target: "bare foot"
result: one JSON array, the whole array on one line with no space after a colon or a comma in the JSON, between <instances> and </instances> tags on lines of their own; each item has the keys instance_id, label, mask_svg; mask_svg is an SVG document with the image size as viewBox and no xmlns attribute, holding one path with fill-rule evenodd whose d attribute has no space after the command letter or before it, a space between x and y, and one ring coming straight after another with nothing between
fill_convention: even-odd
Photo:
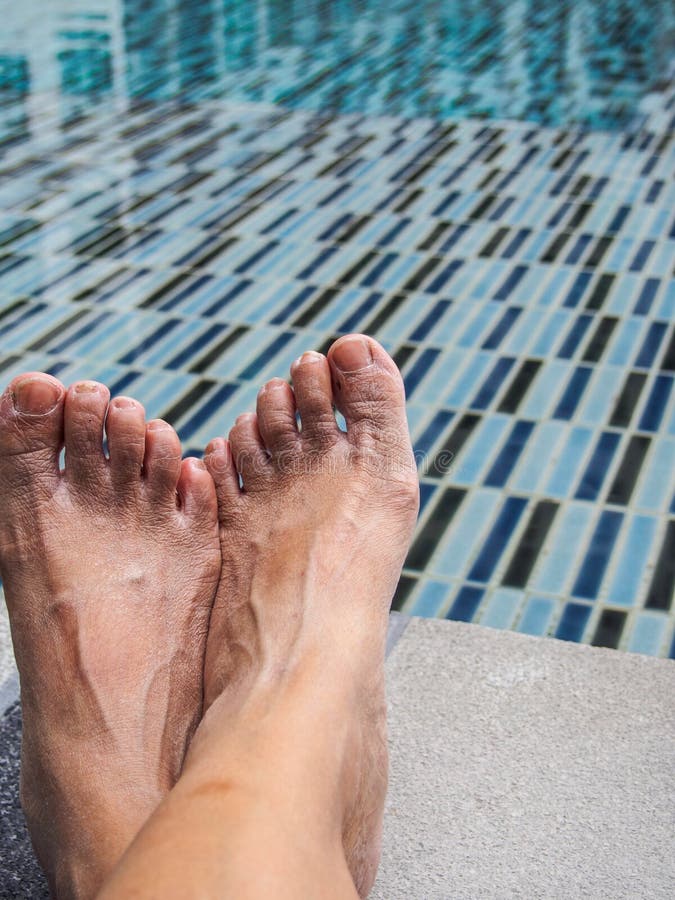
<instances>
[{"instance_id":1,"label":"bare foot","mask_svg":"<svg viewBox=\"0 0 675 900\"><path fill-rule=\"evenodd\" d=\"M212 480L199 460L181 461L180 443L174 429L159 420L145 424L143 407L129 398L110 400L106 387L92 382L79 383L67 390L53 377L32 373L15 379L0 399L0 563L20 677L23 712L22 801L34 847L57 897L92 897L140 827L178 777L188 745L202 711L202 672L207 628L220 567L216 498ZM110 458L101 449L105 422ZM60 471L59 454L65 443L65 471Z\"/></svg>"},{"instance_id":2,"label":"bare foot","mask_svg":"<svg viewBox=\"0 0 675 900\"><path fill-rule=\"evenodd\" d=\"M414 528L418 506L418 482L407 428L403 384L395 364L377 342L357 335L339 339L327 356L308 352L292 366L293 390L282 380L272 380L260 391L256 413L238 417L227 442L218 438L209 445L205 459L218 493L223 572L210 625L204 679L206 706L210 706L187 761L209 757L209 747L242 759L242 770L270 753L275 780L299 778L308 791L296 803L308 809L314 801L333 811L356 890L365 898L372 885L379 861L387 766L383 661L389 607ZM344 414L347 433L337 427L333 404ZM266 796L272 797L276 786L269 784Z\"/></svg>"}]
</instances>

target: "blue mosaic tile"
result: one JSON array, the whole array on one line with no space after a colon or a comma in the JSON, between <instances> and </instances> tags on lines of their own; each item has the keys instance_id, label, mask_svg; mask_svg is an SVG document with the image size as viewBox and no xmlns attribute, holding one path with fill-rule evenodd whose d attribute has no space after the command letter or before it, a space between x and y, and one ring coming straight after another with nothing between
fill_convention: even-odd
<instances>
[{"instance_id":1,"label":"blue mosaic tile","mask_svg":"<svg viewBox=\"0 0 675 900\"><path fill-rule=\"evenodd\" d=\"M428 2L360 0L243 3L235 0L87 0L76 3L0 0L0 373L4 382L25 369L46 369L66 381L92 376L142 399L149 415L169 418L194 454L252 404L261 380L281 374L304 348L325 349L338 334L360 329L378 336L403 369L423 490L420 523L394 603L397 609L657 655L675 655L675 508L675 72L668 37L675 27L673 4L504 2Z\"/></svg>"}]
</instances>

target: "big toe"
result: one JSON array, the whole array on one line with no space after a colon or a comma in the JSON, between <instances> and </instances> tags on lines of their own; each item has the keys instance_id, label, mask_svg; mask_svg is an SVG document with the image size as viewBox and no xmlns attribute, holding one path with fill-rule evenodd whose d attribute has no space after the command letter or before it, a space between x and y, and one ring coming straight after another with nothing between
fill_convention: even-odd
<instances>
[{"instance_id":1,"label":"big toe","mask_svg":"<svg viewBox=\"0 0 675 900\"><path fill-rule=\"evenodd\" d=\"M407 448L409 441L403 381L397 366L381 345L373 339L362 335L349 335L341 338L333 344L328 353L332 374L334 403L345 418L349 436L358 443L401 446Z\"/></svg>"},{"instance_id":2,"label":"big toe","mask_svg":"<svg viewBox=\"0 0 675 900\"><path fill-rule=\"evenodd\" d=\"M13 380L0 398L0 474L6 490L24 476L33 483L56 478L59 474L59 456L63 443L63 412L65 388L58 380L46 374L33 372L18 376Z\"/></svg>"}]
</instances>

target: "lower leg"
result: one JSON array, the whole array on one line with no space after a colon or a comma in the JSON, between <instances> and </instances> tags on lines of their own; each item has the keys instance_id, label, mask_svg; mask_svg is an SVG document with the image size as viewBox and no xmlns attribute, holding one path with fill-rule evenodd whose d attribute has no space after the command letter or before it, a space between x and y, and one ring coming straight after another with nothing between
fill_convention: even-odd
<instances>
[{"instance_id":1,"label":"lower leg","mask_svg":"<svg viewBox=\"0 0 675 900\"><path fill-rule=\"evenodd\" d=\"M100 896L101 900L132 897L231 898L254 900L310 898L357 900L358 895L348 868L343 843L345 779L349 777L346 755L353 743L346 724L354 720L349 698L331 690L331 704L326 704L326 683L308 666L291 676L283 689L261 687L248 697L232 723L231 710L214 704L199 730L178 784L141 831Z\"/></svg>"}]
</instances>

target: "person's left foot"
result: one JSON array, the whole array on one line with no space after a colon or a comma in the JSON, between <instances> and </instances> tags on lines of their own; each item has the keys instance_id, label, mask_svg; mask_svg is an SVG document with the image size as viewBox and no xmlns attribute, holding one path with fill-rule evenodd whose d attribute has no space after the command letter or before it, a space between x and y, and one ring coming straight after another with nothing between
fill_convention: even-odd
<instances>
[{"instance_id":1,"label":"person's left foot","mask_svg":"<svg viewBox=\"0 0 675 900\"><path fill-rule=\"evenodd\" d=\"M49 375L30 373L16 378L0 398L0 566L20 676L23 713L22 800L31 838L57 898L92 897L149 815L178 778L186 750L202 711L202 673L208 623L221 565L215 489L210 475L198 460L181 460L180 442L173 428L159 420L145 424L143 407L128 397L110 402L107 388L91 381L77 384L67 390ZM109 445L109 460L102 451L104 425ZM60 471L59 456L65 444L65 471Z\"/></svg>"}]
</instances>

